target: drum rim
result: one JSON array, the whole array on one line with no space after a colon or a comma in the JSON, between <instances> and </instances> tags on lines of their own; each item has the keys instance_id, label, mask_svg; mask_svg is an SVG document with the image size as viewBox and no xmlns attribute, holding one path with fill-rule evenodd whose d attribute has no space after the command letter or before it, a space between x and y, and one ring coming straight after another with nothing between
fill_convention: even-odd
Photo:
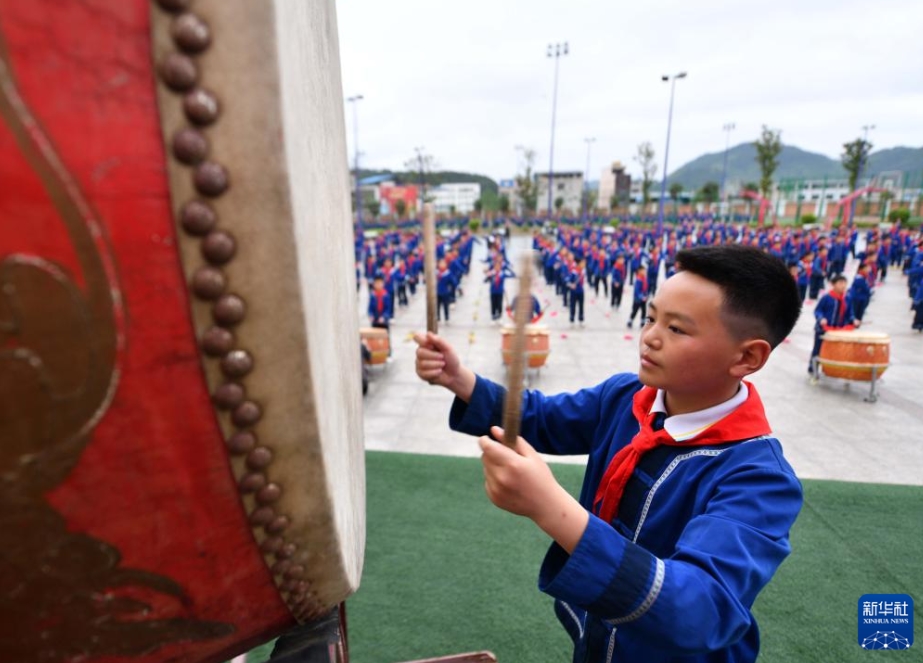
<instances>
[{"instance_id":1,"label":"drum rim","mask_svg":"<svg viewBox=\"0 0 923 663\"><path fill-rule=\"evenodd\" d=\"M890 344L890 335L883 332L863 332L847 331L832 330L824 332L822 340L836 341L852 343Z\"/></svg>"}]
</instances>

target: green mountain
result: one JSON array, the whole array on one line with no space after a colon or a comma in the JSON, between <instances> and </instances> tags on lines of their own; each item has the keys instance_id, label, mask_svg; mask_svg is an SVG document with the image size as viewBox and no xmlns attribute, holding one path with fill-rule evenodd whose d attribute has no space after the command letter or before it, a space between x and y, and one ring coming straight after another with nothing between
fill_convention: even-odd
<instances>
[{"instance_id":1,"label":"green mountain","mask_svg":"<svg viewBox=\"0 0 923 663\"><path fill-rule=\"evenodd\" d=\"M875 174L888 171L902 171L909 174L909 181L913 183L917 182L923 174L923 148L896 147L873 152L870 156L869 160L871 172Z\"/></svg>"},{"instance_id":2,"label":"green mountain","mask_svg":"<svg viewBox=\"0 0 923 663\"><path fill-rule=\"evenodd\" d=\"M820 179L826 177L844 179L848 176L840 161L818 153L812 153L790 145L783 145L779 166L773 177L778 180L791 178ZM873 152L870 156L870 174L874 175L886 171L900 170L907 173L911 184L918 182L923 172L923 148L898 147ZM707 181L721 182L724 160L724 152L703 155L677 169L668 178L668 183L679 182L688 190L699 190ZM759 182L760 171L756 161L756 149L752 141L735 146L728 151L727 164L727 178L729 182Z\"/></svg>"}]
</instances>

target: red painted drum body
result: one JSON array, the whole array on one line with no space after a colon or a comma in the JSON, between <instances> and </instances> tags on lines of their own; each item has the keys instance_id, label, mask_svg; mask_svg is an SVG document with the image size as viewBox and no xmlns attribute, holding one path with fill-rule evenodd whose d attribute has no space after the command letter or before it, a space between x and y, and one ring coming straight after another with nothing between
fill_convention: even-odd
<instances>
[{"instance_id":1,"label":"red painted drum body","mask_svg":"<svg viewBox=\"0 0 923 663\"><path fill-rule=\"evenodd\" d=\"M890 337L884 333L857 331L829 331L824 334L819 356L820 368L826 376L859 381L871 381L874 372L876 379L884 373L889 364L890 346Z\"/></svg>"},{"instance_id":2,"label":"red painted drum body","mask_svg":"<svg viewBox=\"0 0 923 663\"><path fill-rule=\"evenodd\" d=\"M364 546L364 466L358 354L353 255L334 1L230 0L0 0L0 528L0 657L5 662L221 661L332 609L358 587Z\"/></svg>"},{"instance_id":3,"label":"red painted drum body","mask_svg":"<svg viewBox=\"0 0 923 663\"><path fill-rule=\"evenodd\" d=\"M525 329L525 349L528 368L539 368L545 365L547 358L550 353L550 337L548 329L544 326L532 325L527 325ZM502 346L501 350L504 365L510 365L512 358L513 337L516 330L512 327L503 327L501 331Z\"/></svg>"}]
</instances>

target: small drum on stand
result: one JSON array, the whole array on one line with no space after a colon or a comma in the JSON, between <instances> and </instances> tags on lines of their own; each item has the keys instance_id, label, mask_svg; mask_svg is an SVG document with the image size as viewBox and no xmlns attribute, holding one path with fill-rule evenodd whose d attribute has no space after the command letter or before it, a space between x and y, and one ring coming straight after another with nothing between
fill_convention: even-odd
<instances>
[{"instance_id":1,"label":"small drum on stand","mask_svg":"<svg viewBox=\"0 0 923 663\"><path fill-rule=\"evenodd\" d=\"M362 341L370 351L371 357L369 361L369 365L381 365L386 363L390 353L390 343L387 329L371 327L360 328L360 336Z\"/></svg>"},{"instance_id":2,"label":"small drum on stand","mask_svg":"<svg viewBox=\"0 0 923 663\"><path fill-rule=\"evenodd\" d=\"M550 353L550 335L547 327L536 325L526 325L525 332L527 367L539 369L545 365L547 358ZM502 327L501 332L501 352L504 365L510 365L512 356L512 343L515 327Z\"/></svg>"},{"instance_id":3,"label":"small drum on stand","mask_svg":"<svg viewBox=\"0 0 923 663\"><path fill-rule=\"evenodd\" d=\"M868 400L872 402L877 401L876 382L889 366L890 350L890 337L885 333L854 330L831 330L824 333L819 355L815 360L817 367L827 377L871 383Z\"/></svg>"}]
</instances>

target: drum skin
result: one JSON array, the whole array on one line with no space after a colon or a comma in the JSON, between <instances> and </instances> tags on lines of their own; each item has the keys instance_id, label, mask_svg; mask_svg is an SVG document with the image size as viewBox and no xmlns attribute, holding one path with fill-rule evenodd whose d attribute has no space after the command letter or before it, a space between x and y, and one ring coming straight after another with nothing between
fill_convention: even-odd
<instances>
[{"instance_id":1,"label":"drum skin","mask_svg":"<svg viewBox=\"0 0 923 663\"><path fill-rule=\"evenodd\" d=\"M535 325L527 325L525 331L525 350L528 368L539 368L544 366L550 351L550 336L547 328ZM512 360L512 348L514 329L509 327L501 329L503 363L508 366Z\"/></svg>"},{"instance_id":2,"label":"drum skin","mask_svg":"<svg viewBox=\"0 0 923 663\"><path fill-rule=\"evenodd\" d=\"M305 267L294 254L277 253L307 226L298 198L279 184L298 157L286 154L261 170L277 176L270 193L258 196L277 223L275 232L250 240L245 219L235 219L244 148L189 115L209 111L208 104L189 110L181 93L184 63L168 63L164 48L198 59L200 82L220 81L218 52L223 20L241 25L236 35L247 33L247 3L131 0L0 0L0 528L0 658L5 662L222 661L330 609L356 589L360 570L365 516L344 517L364 493L359 385L331 383L336 401L323 402L314 385L325 373L310 352L344 357L343 375L359 375L359 358L354 342L335 352L318 347L321 323L343 327L336 310L321 311L308 321ZM195 197L216 212L224 238L185 230L180 210ZM327 92L333 104L322 114L341 126L324 137L346 164L337 56L334 85ZM345 268L341 287L316 279L333 296L351 301L351 245L345 241L343 266L335 250L325 269ZM195 135L182 144L162 107L168 95L184 125L205 135L209 158L202 160ZM347 460L326 462L327 443L313 439L339 426ZM322 19L336 55L332 1L311 6ZM345 509L336 510L335 474L354 481ZM343 197L348 224L348 184L344 170L328 186ZM301 391L270 373L288 360ZM288 295L286 314L272 321L273 290ZM205 32L195 14L177 29L183 7L207 16ZM266 99L267 116L292 100ZM344 421L331 424L318 409L325 405ZM275 136L281 142L288 126L280 119ZM220 108L234 127L228 98ZM279 329L283 339L272 338L263 329ZM261 27L274 29L271 12Z\"/></svg>"},{"instance_id":3,"label":"drum skin","mask_svg":"<svg viewBox=\"0 0 923 663\"><path fill-rule=\"evenodd\" d=\"M829 331L824 334L819 356L819 363L824 374L829 377L860 381L871 381L874 372L876 379L884 373L889 363L890 347L890 339L888 334L857 331Z\"/></svg>"}]
</instances>

